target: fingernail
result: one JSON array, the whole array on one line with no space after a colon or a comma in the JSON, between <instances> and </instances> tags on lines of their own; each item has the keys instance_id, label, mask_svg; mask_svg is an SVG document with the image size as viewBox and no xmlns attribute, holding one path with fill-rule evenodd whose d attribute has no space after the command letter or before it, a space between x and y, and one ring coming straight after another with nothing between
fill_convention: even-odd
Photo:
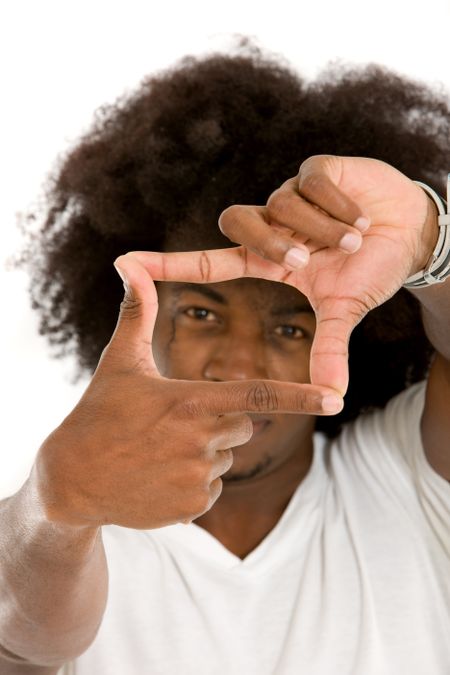
<instances>
[{"instance_id":1,"label":"fingernail","mask_svg":"<svg viewBox=\"0 0 450 675\"><path fill-rule=\"evenodd\" d=\"M356 251L360 248L362 241L361 235L350 233L346 233L342 238L339 243L339 247L349 253L352 253Z\"/></svg>"},{"instance_id":2,"label":"fingernail","mask_svg":"<svg viewBox=\"0 0 450 675\"><path fill-rule=\"evenodd\" d=\"M353 224L355 228L357 228L360 232L364 232L369 228L370 224L370 219L364 216L359 216Z\"/></svg>"},{"instance_id":3,"label":"fingernail","mask_svg":"<svg viewBox=\"0 0 450 675\"><path fill-rule=\"evenodd\" d=\"M336 395L331 394L325 396L322 400L322 408L324 412L336 413L341 411L344 403L342 398Z\"/></svg>"},{"instance_id":4,"label":"fingernail","mask_svg":"<svg viewBox=\"0 0 450 675\"><path fill-rule=\"evenodd\" d=\"M290 248L287 252L284 257L284 263L295 269L302 268L308 263L309 259L309 254L306 250L302 249L294 248Z\"/></svg>"}]
</instances>

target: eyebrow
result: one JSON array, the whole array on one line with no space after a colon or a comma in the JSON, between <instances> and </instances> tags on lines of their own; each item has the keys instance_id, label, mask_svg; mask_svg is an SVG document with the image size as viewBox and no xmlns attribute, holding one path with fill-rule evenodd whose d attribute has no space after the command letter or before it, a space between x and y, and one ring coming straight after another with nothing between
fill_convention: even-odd
<instances>
[{"instance_id":1,"label":"eyebrow","mask_svg":"<svg viewBox=\"0 0 450 675\"><path fill-rule=\"evenodd\" d=\"M185 291L192 291L203 295L223 305L228 305L228 303L224 296L218 292L203 284L191 283L183 283L178 285L177 291L177 295Z\"/></svg>"},{"instance_id":2,"label":"eyebrow","mask_svg":"<svg viewBox=\"0 0 450 675\"><path fill-rule=\"evenodd\" d=\"M276 317L281 316L287 316L302 313L314 313L313 308L308 303L298 304L298 305L282 307L271 310L271 315Z\"/></svg>"},{"instance_id":3,"label":"eyebrow","mask_svg":"<svg viewBox=\"0 0 450 675\"><path fill-rule=\"evenodd\" d=\"M229 304L226 298L216 290L214 290L207 285L194 283L183 283L178 285L177 295L185 291L192 291L200 294L222 305L227 305ZM271 310L270 314L275 317L282 316L287 316L302 313L314 313L313 309L307 301L293 305L288 305L283 307L279 307Z\"/></svg>"}]
</instances>

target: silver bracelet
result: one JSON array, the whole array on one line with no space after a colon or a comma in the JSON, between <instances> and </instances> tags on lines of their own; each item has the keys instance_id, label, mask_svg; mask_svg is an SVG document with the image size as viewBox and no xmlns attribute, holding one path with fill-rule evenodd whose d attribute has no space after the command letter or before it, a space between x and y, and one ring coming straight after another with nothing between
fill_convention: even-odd
<instances>
[{"instance_id":1,"label":"silver bracelet","mask_svg":"<svg viewBox=\"0 0 450 675\"><path fill-rule=\"evenodd\" d=\"M443 282L450 276L450 213L447 205L450 205L450 174L448 174L447 183L447 204L435 191L425 184L418 181L413 181L418 185L432 198L436 205L439 213L438 218L439 234L436 246L427 263L424 269L413 275L408 278L403 285L405 288L417 288Z\"/></svg>"}]
</instances>

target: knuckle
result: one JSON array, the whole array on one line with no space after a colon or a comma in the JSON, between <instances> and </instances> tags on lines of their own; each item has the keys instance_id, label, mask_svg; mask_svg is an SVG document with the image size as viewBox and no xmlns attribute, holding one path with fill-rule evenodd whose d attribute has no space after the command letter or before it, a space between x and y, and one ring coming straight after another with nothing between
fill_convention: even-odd
<instances>
[{"instance_id":1,"label":"knuckle","mask_svg":"<svg viewBox=\"0 0 450 675\"><path fill-rule=\"evenodd\" d=\"M230 449L228 449L223 451L223 469L221 473L226 473L231 467L233 465L234 459L233 451Z\"/></svg>"},{"instance_id":2,"label":"knuckle","mask_svg":"<svg viewBox=\"0 0 450 675\"><path fill-rule=\"evenodd\" d=\"M240 219L245 208L240 205L232 205L223 211L221 214L218 222L219 228L224 235L230 238L236 233L239 227Z\"/></svg>"},{"instance_id":3,"label":"knuckle","mask_svg":"<svg viewBox=\"0 0 450 675\"><path fill-rule=\"evenodd\" d=\"M295 397L296 406L299 410L304 411L311 409L311 400L305 391L300 390L296 392L296 399Z\"/></svg>"},{"instance_id":4,"label":"knuckle","mask_svg":"<svg viewBox=\"0 0 450 675\"><path fill-rule=\"evenodd\" d=\"M211 495L209 489L205 489L197 492L191 503L191 510L197 517L201 515L210 509L212 505L211 500Z\"/></svg>"},{"instance_id":5,"label":"knuckle","mask_svg":"<svg viewBox=\"0 0 450 675\"><path fill-rule=\"evenodd\" d=\"M223 483L222 478L218 477L211 483L209 493L209 498L208 509L210 509L220 496L222 492L223 487Z\"/></svg>"},{"instance_id":6,"label":"knuckle","mask_svg":"<svg viewBox=\"0 0 450 675\"><path fill-rule=\"evenodd\" d=\"M300 175L299 186L300 191L308 195L316 195L322 192L324 184L324 175L316 171L309 171Z\"/></svg>"},{"instance_id":7,"label":"knuckle","mask_svg":"<svg viewBox=\"0 0 450 675\"><path fill-rule=\"evenodd\" d=\"M248 417L245 421L240 424L238 428L236 428L234 435L234 445L241 445L249 441L253 434L253 425L251 420Z\"/></svg>"},{"instance_id":8,"label":"knuckle","mask_svg":"<svg viewBox=\"0 0 450 675\"><path fill-rule=\"evenodd\" d=\"M142 305L141 301L135 298L126 295L122 301L120 305L120 311L119 316L128 320L141 318L142 310Z\"/></svg>"},{"instance_id":9,"label":"knuckle","mask_svg":"<svg viewBox=\"0 0 450 675\"><path fill-rule=\"evenodd\" d=\"M274 388L266 382L253 384L246 393L245 402L245 409L251 411L272 411L277 410L279 406L277 394Z\"/></svg>"},{"instance_id":10,"label":"knuckle","mask_svg":"<svg viewBox=\"0 0 450 675\"><path fill-rule=\"evenodd\" d=\"M200 275L202 282L206 283L210 281L211 275L211 261L207 251L203 250L200 255L198 262L198 266Z\"/></svg>"},{"instance_id":11,"label":"knuckle","mask_svg":"<svg viewBox=\"0 0 450 675\"><path fill-rule=\"evenodd\" d=\"M205 460L202 460L196 463L195 463L190 472L191 480L195 486L203 489L208 489L210 483L211 473L211 464Z\"/></svg>"},{"instance_id":12,"label":"knuckle","mask_svg":"<svg viewBox=\"0 0 450 675\"><path fill-rule=\"evenodd\" d=\"M188 398L185 398L181 401L180 401L176 407L179 415L185 418L192 419L196 418L206 412L205 402L196 396L192 395Z\"/></svg>"},{"instance_id":13,"label":"knuckle","mask_svg":"<svg viewBox=\"0 0 450 675\"><path fill-rule=\"evenodd\" d=\"M242 266L242 276L248 276L248 250L246 246L242 246L237 248L237 252L240 258L241 258Z\"/></svg>"},{"instance_id":14,"label":"knuckle","mask_svg":"<svg viewBox=\"0 0 450 675\"><path fill-rule=\"evenodd\" d=\"M234 204L223 211L219 219L219 229L225 236L234 241L233 237L237 235L240 231L244 215L248 212L248 207L240 204Z\"/></svg>"},{"instance_id":15,"label":"knuckle","mask_svg":"<svg viewBox=\"0 0 450 675\"><path fill-rule=\"evenodd\" d=\"M282 216L291 209L292 203L295 198L295 193L280 188L272 193L267 202L267 210L270 218L277 220L282 219Z\"/></svg>"},{"instance_id":16,"label":"knuckle","mask_svg":"<svg viewBox=\"0 0 450 675\"><path fill-rule=\"evenodd\" d=\"M245 437L246 436L251 437L253 433L253 424L251 418L247 415L243 415L241 421L240 426L240 430L241 434Z\"/></svg>"},{"instance_id":17,"label":"knuckle","mask_svg":"<svg viewBox=\"0 0 450 675\"><path fill-rule=\"evenodd\" d=\"M320 347L312 347L311 353L314 357L321 356L329 356L334 355L345 356L348 351L348 342L347 338L341 335L331 333L327 335L323 335L320 342Z\"/></svg>"},{"instance_id":18,"label":"knuckle","mask_svg":"<svg viewBox=\"0 0 450 675\"><path fill-rule=\"evenodd\" d=\"M216 457L214 462L211 468L210 484L214 481L216 477L225 473L226 473L233 463L233 453L231 448L220 451L216 453Z\"/></svg>"},{"instance_id":19,"label":"knuckle","mask_svg":"<svg viewBox=\"0 0 450 675\"><path fill-rule=\"evenodd\" d=\"M300 177L304 174L308 173L319 172L332 157L331 155L323 154L317 154L309 157L302 162L299 168L299 175Z\"/></svg>"}]
</instances>

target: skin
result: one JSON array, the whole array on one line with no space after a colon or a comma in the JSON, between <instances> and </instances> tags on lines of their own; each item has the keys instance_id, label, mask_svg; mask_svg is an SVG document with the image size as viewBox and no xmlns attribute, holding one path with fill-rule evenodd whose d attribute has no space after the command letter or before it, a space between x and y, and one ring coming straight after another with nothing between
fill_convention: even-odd
<instances>
[{"instance_id":1,"label":"skin","mask_svg":"<svg viewBox=\"0 0 450 675\"><path fill-rule=\"evenodd\" d=\"M217 284L197 285L167 283L158 285L159 311L154 334L153 351L159 371L166 377L185 380L225 381L229 380L264 379L308 383L310 351L315 330L315 317L309 302L293 289L278 283L252 279L242 279ZM255 548L276 524L293 493L308 471L312 460L312 436L316 416L280 414L250 414L254 429L252 439L233 450L233 466L222 476L223 486L221 497L210 510L195 520L196 524L209 531L231 551L242 558Z\"/></svg>"},{"instance_id":2,"label":"skin","mask_svg":"<svg viewBox=\"0 0 450 675\"><path fill-rule=\"evenodd\" d=\"M240 277L253 277L280 281L297 289L308 299L316 314L316 330L311 350L310 373L312 383L327 385L344 394L348 385L348 343L352 330L369 311L384 302L398 290L408 277L425 268L438 238L437 207L421 188L395 168L381 161L367 158L320 155L311 157L301 165L298 175L286 181L269 198L266 206L232 206L222 213L219 224L223 232L239 246L231 249L190 253L171 253L165 254L138 252L133 254L155 279L210 283ZM427 380L425 407L421 422L423 446L429 463L445 480L450 480L450 455L447 448L450 435L450 344L448 338L450 331L450 281L410 291L421 304L425 332L437 352ZM302 252L303 261L292 259L292 251Z\"/></svg>"},{"instance_id":3,"label":"skin","mask_svg":"<svg viewBox=\"0 0 450 675\"><path fill-rule=\"evenodd\" d=\"M312 383L328 386L344 394L348 386L348 342L352 330L367 313L390 298L402 285L408 276L423 266L437 240L436 213L430 215L429 201L422 189L394 168L383 162L366 158L351 158L316 156L303 163L298 176L290 179L271 195L266 206L232 206L224 211L219 220L221 229L238 247L206 252L164 254L138 253L137 257L154 279L194 281L212 283L240 277L252 277L280 281L295 288L307 297L315 312L317 324L311 356L310 372ZM297 249L306 255L306 261L292 267L286 257ZM355 240L349 251L342 249L344 237L351 235ZM361 218L366 227L363 235L356 226Z\"/></svg>"},{"instance_id":4,"label":"skin","mask_svg":"<svg viewBox=\"0 0 450 675\"><path fill-rule=\"evenodd\" d=\"M313 382L332 386L344 394L348 384L348 341L352 330L368 311L390 298L408 277L425 266L437 237L437 211L423 191L404 175L384 162L369 159L317 156L309 159L301 167L298 176L288 180L270 196L266 207L234 206L223 212L220 221L221 230L242 248L196 254L165 254L162 265L144 254L140 259L158 279L162 271L171 278L188 278L198 282L213 281L240 275L276 279L300 291L304 302L309 300L317 318L314 338L307 353L300 351L296 356L312 374ZM309 437L293 435L291 444L283 445L289 424L285 419L272 440L279 439L279 462L283 461L285 446L290 448L285 464L271 473L271 464L266 469L268 477L265 481L264 467L252 478L225 490L223 499L197 521L238 555L246 555L274 526L299 482L303 479L311 463L312 427L309 420ZM246 287L245 293L230 292L231 317L210 322L222 328L200 334L208 347L200 357L196 341L197 334L190 323L177 327L169 356L174 362L170 377L206 377L231 378L240 374L231 356L217 371L208 365L211 359L215 365L215 351L229 354L238 345L237 361L243 349L249 375L241 366L241 377L251 377L256 367L254 355L262 351L249 320L255 313ZM424 319L428 334L438 353L430 374L422 426L424 447L431 465L446 478L450 475L450 460L444 451L450 430L445 408L450 403L448 350L445 335L449 320L438 301L448 297L448 283L439 291L436 287L415 292L415 296L427 303ZM277 361L268 356L270 378L298 380L297 368L276 370ZM284 489L280 483L292 467L290 463L294 457L302 457L300 472L294 470L292 481ZM261 288L261 309L266 298L268 313L284 302L280 296L272 306L272 294ZM264 436L259 436L257 462L278 450L266 448ZM162 307L170 309L170 290L161 295ZM404 200L402 209L397 211L391 207L393 198ZM303 260L290 256L293 245L305 255ZM254 455L250 455L243 466L243 478ZM188 367L179 354L190 354ZM259 514L263 502L265 514ZM167 368L167 359L161 364Z\"/></svg>"},{"instance_id":5,"label":"skin","mask_svg":"<svg viewBox=\"0 0 450 675\"><path fill-rule=\"evenodd\" d=\"M18 663L14 673L38 672L23 663L47 665L41 672L53 675L56 666L83 652L94 638L107 599L107 570L101 538L101 525L110 522L129 527L160 527L169 523L196 519L241 550L243 538L257 542L309 469L312 416L323 413L324 395L346 391L348 376L348 336L363 315L395 293L408 276L423 268L437 241L437 213L423 191L394 168L371 159L320 156L307 159L297 176L284 183L265 206L234 206L222 214L221 227L239 246L221 251L170 254L135 252L118 258L115 264L125 283L126 292L117 327L85 395L63 423L43 442L29 479L17 494L0 503L0 659L6 672L13 659ZM449 282L412 292L422 304L425 330L437 353L428 380L422 426L423 445L430 464L445 478L450 479L450 342L450 286ZM316 323L310 354L308 383L307 356L279 350L276 355L267 329L269 310L275 306L275 295L264 308L259 284L248 285L248 293L238 280L225 291L223 282L244 277L283 282L290 293L300 291L314 309ZM152 350L158 300L154 281L204 283L228 298L227 309L218 302L225 318L205 335L202 321L198 322L204 348L180 356L179 341L192 338L189 314L174 320L174 289L161 292L163 322L156 332L155 357L168 376L180 372L186 380L173 380L158 371ZM235 525L239 509L254 506L258 490L260 510L265 509L264 498L277 486L266 523L255 513L235 539L217 499L222 488L230 524ZM276 453L270 439L271 425L252 440L252 414L272 420L276 413L294 415ZM295 246L307 251L307 262L293 267L285 255ZM351 252L342 251L343 234L357 234L357 247ZM273 461L253 477L241 478L256 467L265 452ZM361 218L367 218L362 236L356 230ZM267 370L274 379L246 379L251 375L260 378ZM275 376L298 378L294 382L281 381ZM287 467L298 470L292 480ZM276 302L289 300L285 291ZM198 294L187 305L197 304Z\"/></svg>"}]
</instances>

